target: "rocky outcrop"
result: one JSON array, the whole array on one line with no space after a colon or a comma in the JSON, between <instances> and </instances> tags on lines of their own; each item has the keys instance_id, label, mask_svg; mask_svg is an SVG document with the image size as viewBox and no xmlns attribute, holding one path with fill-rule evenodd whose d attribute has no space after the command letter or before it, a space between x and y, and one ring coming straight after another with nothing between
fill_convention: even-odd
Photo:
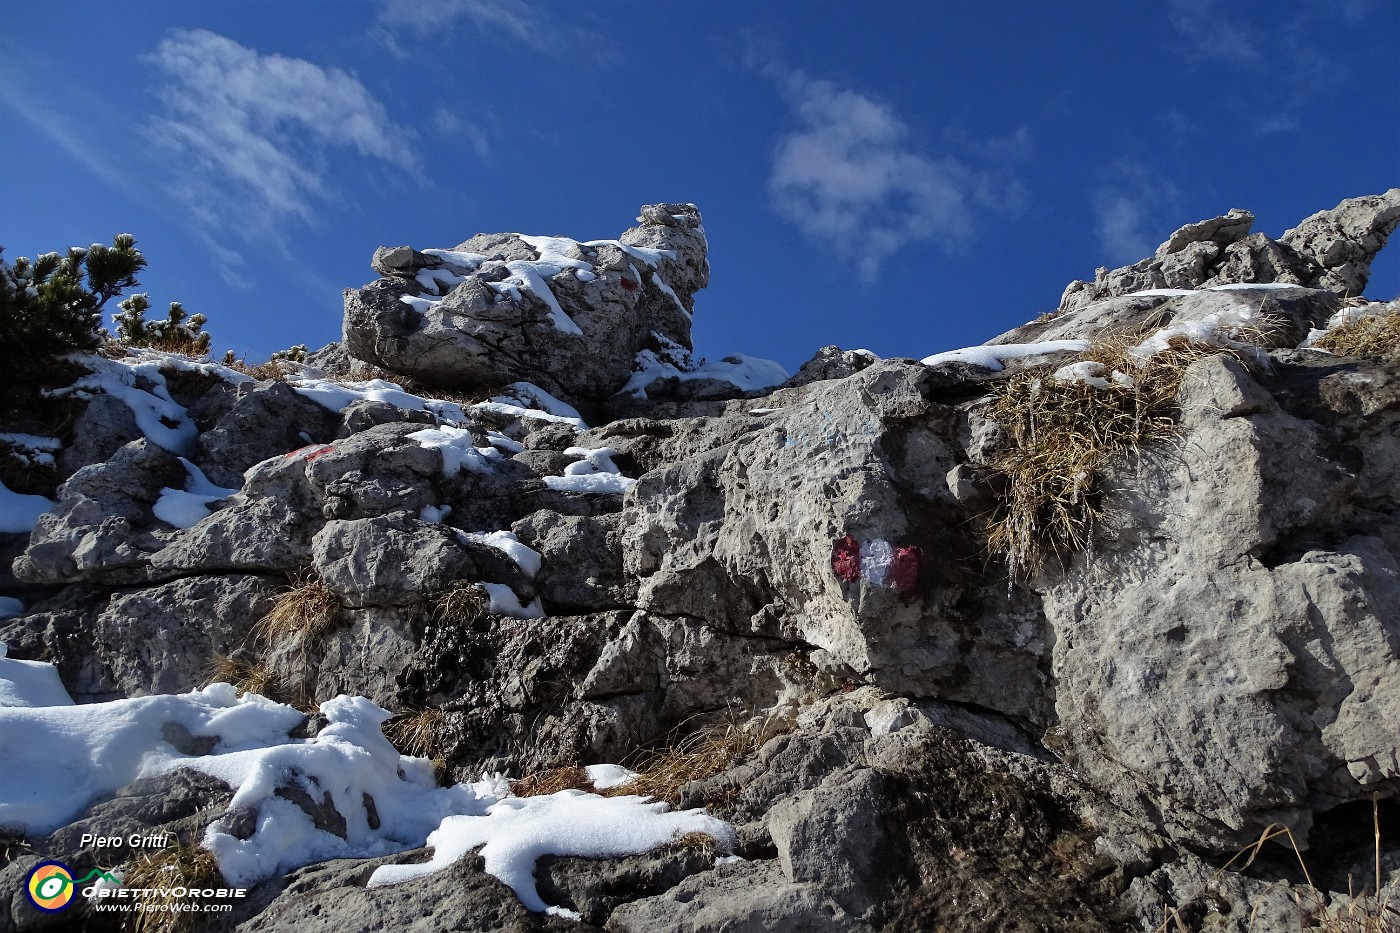
<instances>
[{"instance_id":1,"label":"rocky outcrop","mask_svg":"<svg viewBox=\"0 0 1400 933\"><path fill-rule=\"evenodd\" d=\"M1299 897L1378 910L1347 878L1374 878L1371 803L1389 828L1400 783L1400 369L1385 358L1345 358L1303 348L1335 314L1394 224L1396 191L1314 216L1276 242L1253 234L1242 210L1179 230L1149 259L1072 291L1065 310L999 336L973 353L919 363L827 346L780 388L719 392L701 382L628 395L628 416L589 427L549 391L604 411L652 329L688 347L690 298L708 276L697 210L654 205L617 244L483 234L450 251L379 250L380 281L348 297L346 347L369 364L452 385L519 381L477 402L437 400L376 380L346 386L301 372L263 383L183 370L174 358L141 373L170 380L169 419L193 426L178 456L115 395L77 414L99 437L46 493L57 503L25 540L4 593L24 600L0 626L11 657L49 660L79 702L191 690L220 656L263 665L291 698L307 704L354 692L399 713L389 731L427 710L417 738L451 781L621 760L640 764L708 718L736 717L757 735L741 752L672 789L680 807L703 807L735 827L732 851L693 837L622 859L543 858L533 874L545 902L581 915L575 930L1155 930L1170 914L1219 930L1290 929ZM1119 346L1124 361L1191 342L1168 414L1177 437L1122 453L1078 486L1099 515L1087 544L1014 569L989 551L987 523L1014 493L995 464L1017 441L994 402L1008 385L1069 385L1085 344ZM262 882L234 912L240 930L373 929L378 917L411 915L418 930L562 929L563 919L529 911L471 855L419 884L366 888L375 868L425 860L424 851L313 865ZM72 836L89 825L203 831L185 803L201 787L226 807L222 784L165 777L101 802L43 842L49 854L81 861ZM1291 851L1265 846L1247 874L1217 869L1272 825L1286 825L1306 853L1317 892L1304 885ZM285 774L278 797L343 841L347 814ZM300 592L319 613L301 632L268 633L256 623ZM1380 859L1393 898L1400 849L1387 828ZM339 347L317 357L320 374L350 371ZM253 813L234 809L220 825L253 834ZM4 855L0 871L21 878L33 859Z\"/></svg>"},{"instance_id":2,"label":"rocky outcrop","mask_svg":"<svg viewBox=\"0 0 1400 933\"><path fill-rule=\"evenodd\" d=\"M351 356L435 386L496 386L528 380L579 405L605 400L628 381L637 352L676 344L689 350L694 294L708 283L707 246L699 212L693 205L662 204L643 206L637 225L616 239L579 242L561 237L534 237L515 234L478 234L450 250L419 251L405 246L377 250L372 265L383 277L365 288L346 291L344 341Z\"/></svg>"},{"instance_id":3,"label":"rocky outcrop","mask_svg":"<svg viewBox=\"0 0 1400 933\"><path fill-rule=\"evenodd\" d=\"M1283 283L1327 290L1341 297L1361 295L1368 281L1371 262L1400 222L1400 188L1392 188L1384 194L1348 199L1332 210L1316 213L1275 240L1263 234L1248 233L1255 217L1247 211L1234 209L1222 216L1184 226L1172 234L1147 260L1113 270L1098 268L1093 282L1072 281L1061 297L1058 313L1071 312L1109 298L1155 289L1193 289L1231 283Z\"/></svg>"}]
</instances>

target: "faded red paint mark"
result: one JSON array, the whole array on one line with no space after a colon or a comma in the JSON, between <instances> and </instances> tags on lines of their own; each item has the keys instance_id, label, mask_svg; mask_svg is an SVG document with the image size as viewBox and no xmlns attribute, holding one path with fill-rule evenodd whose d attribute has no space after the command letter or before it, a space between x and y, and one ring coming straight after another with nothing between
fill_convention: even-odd
<instances>
[{"instance_id":1,"label":"faded red paint mark","mask_svg":"<svg viewBox=\"0 0 1400 933\"><path fill-rule=\"evenodd\" d=\"M831 561L833 571L842 581L851 582L859 579L861 571L860 545L851 535L845 535L834 543Z\"/></svg>"},{"instance_id":2,"label":"faded red paint mark","mask_svg":"<svg viewBox=\"0 0 1400 933\"><path fill-rule=\"evenodd\" d=\"M323 455L329 452L333 449L333 445L308 445L291 452L285 455L285 458L295 458L304 455L307 462L310 462Z\"/></svg>"},{"instance_id":3,"label":"faded red paint mark","mask_svg":"<svg viewBox=\"0 0 1400 933\"><path fill-rule=\"evenodd\" d=\"M891 562L885 576L885 584L905 596L912 595L917 589L922 560L922 555L919 548L912 546L902 546L896 548Z\"/></svg>"},{"instance_id":4,"label":"faded red paint mark","mask_svg":"<svg viewBox=\"0 0 1400 933\"><path fill-rule=\"evenodd\" d=\"M638 282L625 276L620 279L620 284L625 290L632 291L636 290L638 287Z\"/></svg>"}]
</instances>

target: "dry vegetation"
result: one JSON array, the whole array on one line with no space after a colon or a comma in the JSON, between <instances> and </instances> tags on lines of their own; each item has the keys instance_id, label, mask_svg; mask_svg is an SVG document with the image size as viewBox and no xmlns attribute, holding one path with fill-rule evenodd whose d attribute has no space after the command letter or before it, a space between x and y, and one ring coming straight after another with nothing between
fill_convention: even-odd
<instances>
[{"instance_id":1,"label":"dry vegetation","mask_svg":"<svg viewBox=\"0 0 1400 933\"><path fill-rule=\"evenodd\" d=\"M1378 795L1373 794L1372 805L1374 840L1374 876L1369 896L1365 890L1352 893L1342 904L1333 904L1327 894L1316 887L1295 838L1290 830L1281 824L1269 824L1257 841L1234 855L1209 881L1204 888L1174 908L1166 907L1164 919L1153 933L1193 933L1180 914L1182 909L1207 895L1216 881L1231 869L1243 870L1251 866L1268 842L1285 840L1296 858L1306 883L1306 889L1294 894L1299 930L1327 933L1397 933L1400 929L1400 907L1391 904L1389 897L1378 898L1383 879ZM1249 930L1253 933L1255 917L1251 916Z\"/></svg>"},{"instance_id":2,"label":"dry vegetation","mask_svg":"<svg viewBox=\"0 0 1400 933\"><path fill-rule=\"evenodd\" d=\"M771 738L791 727L786 719L768 717L747 723L732 714L721 720L686 733L674 732L665 745L637 753L637 761L629 764L639 775L628 784L595 791L584 767L568 766L547 770L514 782L511 789L518 796L544 795L567 789L585 790L605 796L639 795L652 797L675 806L680 803L680 789L688 782L704 780L728 769L739 759L760 747Z\"/></svg>"},{"instance_id":3,"label":"dry vegetation","mask_svg":"<svg viewBox=\"0 0 1400 933\"><path fill-rule=\"evenodd\" d=\"M275 671L260 659L255 659L240 651L230 655L216 654L207 671L207 676L210 683L220 682L232 684L241 693L252 693L280 702L289 702L291 698Z\"/></svg>"},{"instance_id":4,"label":"dry vegetation","mask_svg":"<svg viewBox=\"0 0 1400 933\"><path fill-rule=\"evenodd\" d=\"M213 854L202 848L182 842L140 856L132 866L123 872L122 886L127 889L138 888L171 890L177 888L197 888L202 889L227 887ZM133 933L183 933L205 925L197 919L201 914L177 909L187 898L156 894L142 899L143 905L166 905L172 909L144 909L136 912Z\"/></svg>"},{"instance_id":5,"label":"dry vegetation","mask_svg":"<svg viewBox=\"0 0 1400 933\"><path fill-rule=\"evenodd\" d=\"M1234 351L1178 339L1169 348L1143 361L1128 352L1141 338L1124 337L1096 342L1079 358L1101 364L1106 378L1116 373L1130 377L1130 385L1113 382L1108 388L1053 380L1049 367L1017 374L997 389L989 415L1008 435L992 468L1004 478L1006 490L990 516L988 535L990 551L1004 556L1014 577L1025 578L1053 555L1063 559L1070 553L1092 550L1094 529L1102 518L1101 471L1111 459L1177 436L1176 397L1187 368L1202 357Z\"/></svg>"},{"instance_id":6,"label":"dry vegetation","mask_svg":"<svg viewBox=\"0 0 1400 933\"><path fill-rule=\"evenodd\" d=\"M470 624L479 621L486 616L489 604L485 592L474 583L459 581L427 595L417 609L423 617L434 622L456 622Z\"/></svg>"},{"instance_id":7,"label":"dry vegetation","mask_svg":"<svg viewBox=\"0 0 1400 933\"><path fill-rule=\"evenodd\" d=\"M1366 315L1334 327L1316 341L1315 346L1340 356L1359 357L1377 357L1390 360L1400 359L1400 310L1392 303L1379 313Z\"/></svg>"},{"instance_id":8,"label":"dry vegetation","mask_svg":"<svg viewBox=\"0 0 1400 933\"><path fill-rule=\"evenodd\" d=\"M413 757L436 758L451 728L451 715L440 708L428 707L394 716L384 724L383 731L386 737L401 753Z\"/></svg>"},{"instance_id":9,"label":"dry vegetation","mask_svg":"<svg viewBox=\"0 0 1400 933\"><path fill-rule=\"evenodd\" d=\"M335 597L321 580L313 575L305 575L293 580L289 588L276 597L272 610L254 625L253 636L269 647L292 644L304 651L310 644L333 628L339 618L340 606Z\"/></svg>"}]
</instances>

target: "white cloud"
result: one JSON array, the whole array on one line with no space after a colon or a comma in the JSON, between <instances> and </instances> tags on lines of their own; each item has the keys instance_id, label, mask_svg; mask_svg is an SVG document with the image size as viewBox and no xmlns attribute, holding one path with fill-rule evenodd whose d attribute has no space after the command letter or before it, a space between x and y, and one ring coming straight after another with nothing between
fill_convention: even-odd
<instances>
[{"instance_id":1,"label":"white cloud","mask_svg":"<svg viewBox=\"0 0 1400 933\"><path fill-rule=\"evenodd\" d=\"M1111 168L1111 178L1095 192L1092 201L1099 246L1108 262L1115 265L1128 264L1152 255L1156 248L1171 232L1169 217L1180 197L1180 191L1174 184L1155 175L1145 165L1121 160Z\"/></svg>"},{"instance_id":2,"label":"white cloud","mask_svg":"<svg viewBox=\"0 0 1400 933\"><path fill-rule=\"evenodd\" d=\"M1006 207L1023 196L1015 185L994 183L986 173L973 172L955 158L926 155L912 145L908 128L891 108L857 92L797 72L782 73L769 68L769 74L778 78L799 125L778 143L769 183L775 209L806 235L845 260L855 262L861 279L872 281L885 261L906 245L934 242L951 249L974 232L972 205Z\"/></svg>"},{"instance_id":3,"label":"white cloud","mask_svg":"<svg viewBox=\"0 0 1400 933\"><path fill-rule=\"evenodd\" d=\"M464 138L480 158L486 158L490 152L490 140L484 129L477 123L466 119L443 107L438 107L433 116L434 126L438 133L446 137L459 137Z\"/></svg>"},{"instance_id":4,"label":"white cloud","mask_svg":"<svg viewBox=\"0 0 1400 933\"><path fill-rule=\"evenodd\" d=\"M330 152L341 148L415 174L419 161L410 143L412 132L393 123L385 109L357 79L341 70L277 55L265 55L206 30L177 30L160 43L151 59L170 79L160 90L163 112L149 123L149 131L174 152L172 193L203 231L265 232L284 220L314 221L316 203L333 195L322 165Z\"/></svg>"},{"instance_id":5,"label":"white cloud","mask_svg":"<svg viewBox=\"0 0 1400 933\"><path fill-rule=\"evenodd\" d=\"M482 37L502 39L507 43L555 55L584 48L594 54L608 54L602 35L566 22L559 6L543 10L523 0L384 0L379 19L378 36L393 53L403 56L410 54L399 41L399 34L407 32L420 38L449 34L458 23L467 23ZM577 7L571 7L569 12L577 12Z\"/></svg>"}]
</instances>

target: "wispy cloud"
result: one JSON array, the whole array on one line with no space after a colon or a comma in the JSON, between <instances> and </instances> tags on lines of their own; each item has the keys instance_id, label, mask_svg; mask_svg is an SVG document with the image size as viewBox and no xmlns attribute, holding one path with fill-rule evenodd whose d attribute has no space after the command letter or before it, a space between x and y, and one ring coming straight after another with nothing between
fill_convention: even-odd
<instances>
[{"instance_id":1,"label":"wispy cloud","mask_svg":"<svg viewBox=\"0 0 1400 933\"><path fill-rule=\"evenodd\" d=\"M1180 190L1171 182L1161 178L1141 163L1121 160L1111 168L1109 179L1094 192L1093 203L1099 245L1107 261L1116 264L1127 264L1149 256L1171 231L1169 217L1181 197Z\"/></svg>"},{"instance_id":2,"label":"wispy cloud","mask_svg":"<svg viewBox=\"0 0 1400 933\"><path fill-rule=\"evenodd\" d=\"M804 234L846 261L854 262L863 281L874 281L884 263L905 246L932 242L951 249L974 232L973 206L1007 206L1013 186L995 183L986 173L976 172L951 156L933 156L918 147L904 121L888 106L858 92L797 72L783 72L769 68L766 73L777 79L798 124L778 144L769 181L774 207Z\"/></svg>"},{"instance_id":3,"label":"wispy cloud","mask_svg":"<svg viewBox=\"0 0 1400 933\"><path fill-rule=\"evenodd\" d=\"M162 112L148 123L153 136L171 150L172 194L208 239L219 243L229 231L261 236L285 221L314 222L317 205L333 195L334 187L326 178L325 160L335 150L348 150L414 174L420 163L411 143L412 132L394 123L385 109L358 80L346 72L279 55L265 55L206 30L178 30L160 42L151 59L168 78L160 92Z\"/></svg>"},{"instance_id":4,"label":"wispy cloud","mask_svg":"<svg viewBox=\"0 0 1400 933\"><path fill-rule=\"evenodd\" d=\"M1232 82L1222 81L1222 99L1229 103L1231 92L1238 93L1241 80L1245 87L1267 93L1274 111L1260 118L1251 112L1259 95L1252 93L1240 97L1244 121L1261 134L1300 131L1303 123L1298 114L1312 100L1343 85L1348 79L1347 63L1322 50L1314 36L1317 27L1329 18L1340 18L1355 26L1367 17L1370 5L1365 0L1304 4L1296 8L1297 15L1280 17L1265 5L1228 5L1217 0L1170 0L1169 19L1175 34L1175 46L1192 62L1232 73Z\"/></svg>"},{"instance_id":5,"label":"wispy cloud","mask_svg":"<svg viewBox=\"0 0 1400 933\"><path fill-rule=\"evenodd\" d=\"M484 159L490 154L490 140L486 131L476 122L463 117L443 107L438 107L435 112L433 118L434 127L441 136L465 139L479 157Z\"/></svg>"},{"instance_id":6,"label":"wispy cloud","mask_svg":"<svg viewBox=\"0 0 1400 933\"><path fill-rule=\"evenodd\" d=\"M420 39L435 35L447 35L460 25L465 25L484 37L501 39L507 43L554 55L581 48L589 48L598 53L606 52L602 35L565 20L560 6L544 9L523 0L437 0L429 4L418 0L384 0L381 10L377 35L396 54L407 55L399 37L408 34Z\"/></svg>"}]
</instances>

